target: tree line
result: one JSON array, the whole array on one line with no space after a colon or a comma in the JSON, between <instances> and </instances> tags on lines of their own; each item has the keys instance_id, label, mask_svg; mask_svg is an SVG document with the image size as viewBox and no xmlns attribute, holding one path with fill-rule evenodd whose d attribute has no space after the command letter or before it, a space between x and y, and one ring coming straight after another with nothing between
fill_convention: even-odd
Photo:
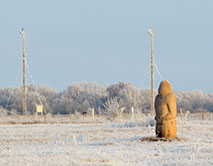
<instances>
[{"instance_id":1,"label":"tree line","mask_svg":"<svg viewBox=\"0 0 213 166\"><path fill-rule=\"evenodd\" d=\"M129 83L120 82L116 84L109 85L100 85L94 82L85 82L81 83L74 83L69 86L64 90L60 92L55 91L53 88L46 86L40 86L37 88L32 85L27 86L27 110L29 114L35 114L36 110L36 105L39 105L41 100L43 105L45 113L56 114L74 114L78 113L85 114L90 114L92 108L94 108L96 114L118 114L119 110L123 109L123 113L129 113L133 107L136 113L149 113L151 105L150 104L150 89L143 89L141 90ZM201 91L184 92L180 91L176 91L177 105L178 111L187 112L185 111L196 112L213 112L213 93L206 93L206 94ZM9 87L0 89L0 114L22 114L22 88L18 87L15 88ZM157 94L157 90L155 90L155 95Z\"/></svg>"}]
</instances>

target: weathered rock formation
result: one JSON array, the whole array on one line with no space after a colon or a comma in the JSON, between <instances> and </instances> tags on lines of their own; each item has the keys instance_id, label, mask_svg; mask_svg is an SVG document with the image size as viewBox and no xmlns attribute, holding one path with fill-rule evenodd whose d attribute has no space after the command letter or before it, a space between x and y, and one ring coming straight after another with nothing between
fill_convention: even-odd
<instances>
[{"instance_id":1,"label":"weathered rock formation","mask_svg":"<svg viewBox=\"0 0 213 166\"><path fill-rule=\"evenodd\" d=\"M155 110L156 114L155 119L157 123L156 124L156 133L157 137L171 138L175 138L176 136L176 118L177 112L176 99L175 95L172 90L171 84L166 80L165 80L161 82L161 83L158 90L158 94L155 99Z\"/></svg>"}]
</instances>

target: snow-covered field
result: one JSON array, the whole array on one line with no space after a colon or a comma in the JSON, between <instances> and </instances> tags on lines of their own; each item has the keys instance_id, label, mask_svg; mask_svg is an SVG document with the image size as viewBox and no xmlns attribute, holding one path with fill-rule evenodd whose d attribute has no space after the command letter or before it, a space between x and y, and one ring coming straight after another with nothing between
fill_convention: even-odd
<instances>
[{"instance_id":1,"label":"snow-covered field","mask_svg":"<svg viewBox=\"0 0 213 166\"><path fill-rule=\"evenodd\" d=\"M113 165L117 166L122 165L155 165L179 165L194 165L213 165L213 120L211 118L204 120L192 116L187 118L181 117L177 117L177 136L182 139L181 141L163 142L144 142L140 140L143 137L155 136L153 122L151 116L141 116L130 119L117 119L109 121L103 118L98 118L94 120L90 117L77 119L75 123L65 124L29 124L25 125L19 124L0 124L0 165L4 166L18 165L22 166L26 165L33 166L64 166L71 165L75 166L82 165Z\"/></svg>"}]
</instances>

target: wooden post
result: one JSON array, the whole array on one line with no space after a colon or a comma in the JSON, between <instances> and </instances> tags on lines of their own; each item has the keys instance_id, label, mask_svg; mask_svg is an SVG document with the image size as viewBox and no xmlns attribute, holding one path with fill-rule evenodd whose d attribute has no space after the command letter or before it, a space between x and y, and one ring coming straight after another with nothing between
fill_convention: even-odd
<instances>
[{"instance_id":1,"label":"wooden post","mask_svg":"<svg viewBox=\"0 0 213 166\"><path fill-rule=\"evenodd\" d=\"M123 111L125 110L125 107L121 107L120 110L120 118L122 118Z\"/></svg>"},{"instance_id":2,"label":"wooden post","mask_svg":"<svg viewBox=\"0 0 213 166\"><path fill-rule=\"evenodd\" d=\"M151 113L153 117L154 115L154 60L153 45L153 33L151 28L150 27L149 32L151 39Z\"/></svg>"},{"instance_id":3,"label":"wooden post","mask_svg":"<svg viewBox=\"0 0 213 166\"><path fill-rule=\"evenodd\" d=\"M24 43L25 44L24 29L22 28L21 32L20 32L22 36L23 50L23 115L26 116L27 114L27 110L26 95L26 66L25 51L25 47Z\"/></svg>"},{"instance_id":4,"label":"wooden post","mask_svg":"<svg viewBox=\"0 0 213 166\"><path fill-rule=\"evenodd\" d=\"M95 119L95 111L94 107L92 108L91 109L93 120Z\"/></svg>"},{"instance_id":5,"label":"wooden post","mask_svg":"<svg viewBox=\"0 0 213 166\"><path fill-rule=\"evenodd\" d=\"M134 107L132 105L131 110L131 116L132 114L131 118L133 121L134 115Z\"/></svg>"}]
</instances>

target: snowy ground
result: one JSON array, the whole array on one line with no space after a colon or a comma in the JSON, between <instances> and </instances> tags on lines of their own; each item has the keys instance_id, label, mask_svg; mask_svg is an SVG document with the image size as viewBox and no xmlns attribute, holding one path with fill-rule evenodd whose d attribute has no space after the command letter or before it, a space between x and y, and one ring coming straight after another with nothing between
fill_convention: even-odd
<instances>
[{"instance_id":1,"label":"snowy ground","mask_svg":"<svg viewBox=\"0 0 213 166\"><path fill-rule=\"evenodd\" d=\"M75 166L82 165L113 165L117 166L122 165L155 165L176 165L180 166L191 165L213 165L213 119L208 119L204 120L197 118L189 118L185 119L181 117L177 118L178 123L177 130L177 136L183 139L182 141L168 142L142 142L140 137L154 136L154 126L149 125L153 123L151 117L147 116L143 116L132 119L119 119L111 121L101 118L103 119L92 120L92 118L87 118L78 120L79 123L61 124L29 124L25 125L17 124L0 124L0 165L3 166L21 165L38 166L64 166L71 165Z\"/></svg>"}]
</instances>

